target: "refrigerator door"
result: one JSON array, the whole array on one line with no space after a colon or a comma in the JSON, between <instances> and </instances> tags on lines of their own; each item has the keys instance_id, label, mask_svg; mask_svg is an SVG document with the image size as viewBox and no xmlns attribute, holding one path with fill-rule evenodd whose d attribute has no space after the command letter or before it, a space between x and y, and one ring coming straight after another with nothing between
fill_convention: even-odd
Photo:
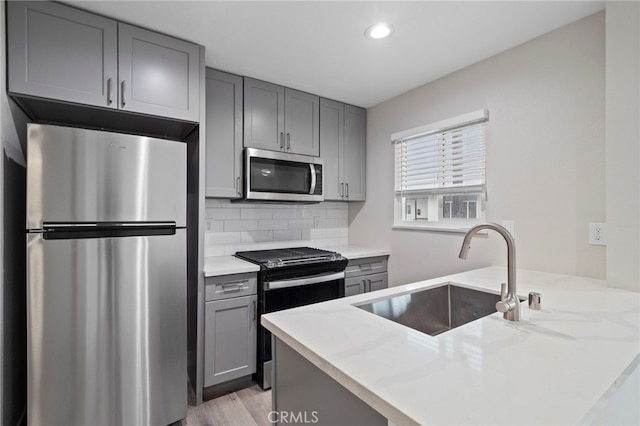
<instances>
[{"instance_id":1,"label":"refrigerator door","mask_svg":"<svg viewBox=\"0 0 640 426\"><path fill-rule=\"evenodd\" d=\"M44 222L139 222L172 221L179 227L186 226L186 143L139 136L47 125L28 124L27 166L27 229L41 229Z\"/></svg>"},{"instance_id":2,"label":"refrigerator door","mask_svg":"<svg viewBox=\"0 0 640 426\"><path fill-rule=\"evenodd\" d=\"M28 279L28 421L31 425L165 425L186 417L187 392L186 295L186 229L178 229L175 235L45 240L40 233L27 234Z\"/></svg>"}]
</instances>

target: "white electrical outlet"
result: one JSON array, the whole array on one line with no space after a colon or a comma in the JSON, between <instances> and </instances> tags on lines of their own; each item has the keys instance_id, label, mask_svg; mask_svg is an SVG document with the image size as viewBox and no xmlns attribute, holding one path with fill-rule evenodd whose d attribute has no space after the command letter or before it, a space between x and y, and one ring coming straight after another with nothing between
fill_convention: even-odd
<instances>
[{"instance_id":1,"label":"white electrical outlet","mask_svg":"<svg viewBox=\"0 0 640 426\"><path fill-rule=\"evenodd\" d=\"M589 244L594 245L606 245L606 223L589 223Z\"/></svg>"}]
</instances>

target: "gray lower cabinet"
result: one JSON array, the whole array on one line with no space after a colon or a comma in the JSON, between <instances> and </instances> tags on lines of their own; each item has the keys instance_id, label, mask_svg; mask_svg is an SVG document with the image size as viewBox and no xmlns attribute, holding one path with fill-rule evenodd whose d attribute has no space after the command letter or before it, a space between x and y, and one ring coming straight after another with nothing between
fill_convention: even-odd
<instances>
[{"instance_id":1,"label":"gray lower cabinet","mask_svg":"<svg viewBox=\"0 0 640 426\"><path fill-rule=\"evenodd\" d=\"M205 197L219 197L232 199L242 197L242 186L243 114L243 79L239 76L207 68L206 73L206 182Z\"/></svg>"},{"instance_id":2,"label":"gray lower cabinet","mask_svg":"<svg viewBox=\"0 0 640 426\"><path fill-rule=\"evenodd\" d=\"M387 256L377 256L377 257L357 259L350 260L345 271L345 296L349 296L383 289L388 287L387 260Z\"/></svg>"},{"instance_id":3,"label":"gray lower cabinet","mask_svg":"<svg viewBox=\"0 0 640 426\"><path fill-rule=\"evenodd\" d=\"M272 418L281 420L277 424L312 424L316 426L324 426L347 425L386 426L392 423L357 396L353 391L347 389L280 339L274 336L272 350L274 362L274 381L272 389L273 414ZM299 416L299 421L291 420L293 416Z\"/></svg>"},{"instance_id":4,"label":"gray lower cabinet","mask_svg":"<svg viewBox=\"0 0 640 426\"><path fill-rule=\"evenodd\" d=\"M256 275L252 273L207 278L205 286L205 301L204 387L208 387L254 374L256 370L257 312Z\"/></svg>"},{"instance_id":5,"label":"gray lower cabinet","mask_svg":"<svg viewBox=\"0 0 640 426\"><path fill-rule=\"evenodd\" d=\"M364 201L366 197L366 110L332 100L321 98L320 103L320 139L321 151L325 166L324 178L325 184L325 200L354 201Z\"/></svg>"},{"instance_id":6,"label":"gray lower cabinet","mask_svg":"<svg viewBox=\"0 0 640 426\"><path fill-rule=\"evenodd\" d=\"M361 294L366 292L366 281L361 277L354 277L350 278L345 278L345 297L352 296L352 295Z\"/></svg>"},{"instance_id":7,"label":"gray lower cabinet","mask_svg":"<svg viewBox=\"0 0 640 426\"><path fill-rule=\"evenodd\" d=\"M133 112L193 122L199 122L200 49L197 45L123 23L61 4L52 2L8 1L7 6L8 67L8 92L13 95L38 98Z\"/></svg>"},{"instance_id":8,"label":"gray lower cabinet","mask_svg":"<svg viewBox=\"0 0 640 426\"><path fill-rule=\"evenodd\" d=\"M244 146L247 147L287 152L297 154L316 156L320 156L319 139L319 97L314 95L266 82L245 77L244 82Z\"/></svg>"}]
</instances>

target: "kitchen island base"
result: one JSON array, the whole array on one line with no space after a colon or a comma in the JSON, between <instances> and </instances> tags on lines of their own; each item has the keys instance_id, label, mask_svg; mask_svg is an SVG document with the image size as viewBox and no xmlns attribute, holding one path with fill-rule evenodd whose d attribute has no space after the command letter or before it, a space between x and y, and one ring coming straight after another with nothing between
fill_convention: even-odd
<instances>
[{"instance_id":1,"label":"kitchen island base","mask_svg":"<svg viewBox=\"0 0 640 426\"><path fill-rule=\"evenodd\" d=\"M281 340L273 336L273 354L274 364L272 394L273 400L272 405L273 409L269 420L277 424L295 425L300 424L329 425L339 425L388 426L388 420L301 355Z\"/></svg>"}]
</instances>

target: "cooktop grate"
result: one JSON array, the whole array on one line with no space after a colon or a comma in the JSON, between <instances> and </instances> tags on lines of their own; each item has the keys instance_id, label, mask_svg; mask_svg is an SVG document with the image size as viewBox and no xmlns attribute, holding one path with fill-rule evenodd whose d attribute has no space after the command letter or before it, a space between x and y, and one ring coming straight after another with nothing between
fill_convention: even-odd
<instances>
[{"instance_id":1,"label":"cooktop grate","mask_svg":"<svg viewBox=\"0 0 640 426\"><path fill-rule=\"evenodd\" d=\"M335 260L341 258L338 253L331 251L307 247L297 247L295 248L274 249L268 250L245 251L235 252L237 257L259 264L266 264L270 262L293 262L300 263L306 260Z\"/></svg>"}]
</instances>

